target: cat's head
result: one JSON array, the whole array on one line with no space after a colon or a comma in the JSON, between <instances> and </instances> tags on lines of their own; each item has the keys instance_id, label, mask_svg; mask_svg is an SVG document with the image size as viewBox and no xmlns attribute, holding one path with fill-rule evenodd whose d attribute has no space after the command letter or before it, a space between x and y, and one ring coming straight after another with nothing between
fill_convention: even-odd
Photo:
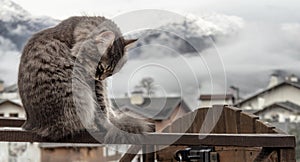
<instances>
[{"instance_id":1,"label":"cat's head","mask_svg":"<svg viewBox=\"0 0 300 162\"><path fill-rule=\"evenodd\" d=\"M99 62L95 76L97 80L103 80L108 77L118 72L123 67L127 60L127 56L126 51L138 40L136 39L125 40L123 37L116 37L113 31L106 31L101 33L95 38L97 42L98 46L97 46L100 53L102 53L102 56Z\"/></svg>"}]
</instances>

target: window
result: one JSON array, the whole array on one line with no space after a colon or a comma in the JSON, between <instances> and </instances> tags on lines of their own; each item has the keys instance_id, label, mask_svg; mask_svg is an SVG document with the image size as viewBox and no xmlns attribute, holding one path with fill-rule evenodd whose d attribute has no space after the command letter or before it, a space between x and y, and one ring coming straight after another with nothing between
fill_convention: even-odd
<instances>
[{"instance_id":1,"label":"window","mask_svg":"<svg viewBox=\"0 0 300 162\"><path fill-rule=\"evenodd\" d=\"M291 120L288 116L286 119L285 117L285 122L290 123L291 121Z\"/></svg>"},{"instance_id":2,"label":"window","mask_svg":"<svg viewBox=\"0 0 300 162\"><path fill-rule=\"evenodd\" d=\"M270 117L272 117L272 121L275 122L279 122L279 115L278 114L274 114Z\"/></svg>"},{"instance_id":3,"label":"window","mask_svg":"<svg viewBox=\"0 0 300 162\"><path fill-rule=\"evenodd\" d=\"M18 117L18 113L11 113L10 112L9 117Z\"/></svg>"}]
</instances>

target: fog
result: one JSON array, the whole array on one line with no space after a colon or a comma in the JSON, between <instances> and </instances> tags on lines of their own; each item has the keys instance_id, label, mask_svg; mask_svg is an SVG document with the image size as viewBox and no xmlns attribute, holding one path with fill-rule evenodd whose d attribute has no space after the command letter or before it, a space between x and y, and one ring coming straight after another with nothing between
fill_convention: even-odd
<instances>
[{"instance_id":1,"label":"fog","mask_svg":"<svg viewBox=\"0 0 300 162\"><path fill-rule=\"evenodd\" d=\"M215 42L214 46L200 53L184 56L171 49L167 49L176 54L176 57L164 57L163 53L159 53L164 46L159 46L154 44L140 47L152 52L159 57L151 57L147 59L137 59L129 60L120 72L109 79L109 91L111 96L116 97L124 97L126 93L130 93L143 77L153 77L155 82L156 88L155 96L159 97L174 96L180 96L187 100L191 107L197 107L198 104L197 99L201 93L234 93L228 88L232 85L239 87L242 97L246 97L264 88L268 85L269 76L277 70L285 71L288 75L293 73L299 75L300 61L300 44L300 24L295 22L290 23L246 22L236 35L220 38L219 41ZM1 53L0 75L6 83L6 85L16 83L18 64L20 55L16 52L7 50Z\"/></svg>"},{"instance_id":2,"label":"fog","mask_svg":"<svg viewBox=\"0 0 300 162\"><path fill-rule=\"evenodd\" d=\"M234 93L228 88L232 85L239 87L242 97L246 97L268 86L269 76L279 70L285 72L285 75L295 74L300 76L300 55L299 51L300 47L299 40L300 28L298 23L275 23L253 22L247 22L237 35L222 39L215 44L215 46L204 51L195 56L183 56L179 54L177 57L163 57L161 54L159 58L155 58L144 60L129 60L123 69L117 74L110 79L110 85L111 95L119 97L131 92L141 79L141 78L149 76L153 77L158 88L155 96L181 96L188 101L192 107L196 107L198 103L197 99L201 93ZM143 48L147 48L158 49L163 47L152 45Z\"/></svg>"}]
</instances>

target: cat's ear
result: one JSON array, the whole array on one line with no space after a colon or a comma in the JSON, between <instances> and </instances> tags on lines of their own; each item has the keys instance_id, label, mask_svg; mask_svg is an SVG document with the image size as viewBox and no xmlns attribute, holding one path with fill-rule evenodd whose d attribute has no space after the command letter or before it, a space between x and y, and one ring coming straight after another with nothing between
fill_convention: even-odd
<instances>
[{"instance_id":1,"label":"cat's ear","mask_svg":"<svg viewBox=\"0 0 300 162\"><path fill-rule=\"evenodd\" d=\"M101 52L105 52L107 49L108 48L113 44L115 38L115 34L111 31L105 31L101 33L94 38L97 43L99 43L100 47L99 45L98 47Z\"/></svg>"},{"instance_id":2,"label":"cat's ear","mask_svg":"<svg viewBox=\"0 0 300 162\"><path fill-rule=\"evenodd\" d=\"M125 50L127 50L132 47L134 46L138 39L127 39L129 40L125 40Z\"/></svg>"}]
</instances>

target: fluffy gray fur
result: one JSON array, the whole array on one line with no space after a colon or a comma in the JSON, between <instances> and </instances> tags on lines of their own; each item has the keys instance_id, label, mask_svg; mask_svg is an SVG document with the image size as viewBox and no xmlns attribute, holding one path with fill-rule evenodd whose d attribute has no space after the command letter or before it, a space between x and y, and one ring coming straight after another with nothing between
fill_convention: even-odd
<instances>
[{"instance_id":1,"label":"fluffy gray fur","mask_svg":"<svg viewBox=\"0 0 300 162\"><path fill-rule=\"evenodd\" d=\"M133 137L129 133L141 134L149 130L149 123L143 120L134 118L130 115L114 112L107 97L105 79L110 76L119 71L126 61L125 49L134 40L124 40L118 27L112 21L102 17L91 17L83 16L81 17L72 17L63 21L56 26L37 33L29 40L24 48L19 68L18 85L21 99L26 112L27 119L23 127L26 130L34 132L43 137L53 140L58 140L67 136L76 134L81 131L89 129L106 132L106 142L111 142L119 138ZM128 136L123 136L127 132Z\"/></svg>"}]
</instances>

